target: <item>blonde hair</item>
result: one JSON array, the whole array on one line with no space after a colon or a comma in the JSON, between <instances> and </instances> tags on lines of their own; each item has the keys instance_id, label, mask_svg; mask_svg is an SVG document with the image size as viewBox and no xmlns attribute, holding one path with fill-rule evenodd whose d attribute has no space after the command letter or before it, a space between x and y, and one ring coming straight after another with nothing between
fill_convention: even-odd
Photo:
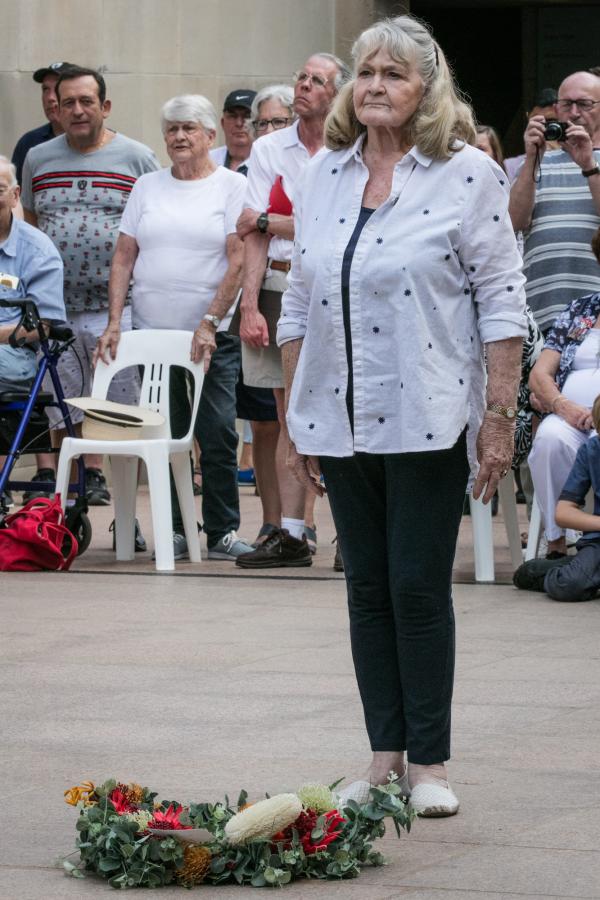
<instances>
[{"instance_id":1,"label":"blonde hair","mask_svg":"<svg viewBox=\"0 0 600 900\"><path fill-rule=\"evenodd\" d=\"M475 129L472 109L461 97L443 52L425 25L413 16L402 16L381 20L361 33L352 48L355 77L359 65L383 48L397 62L415 64L424 86L424 96L410 123L410 138L420 151L435 159L447 158L462 147L464 143L475 144ZM325 143L329 149L342 149L353 145L359 136L367 131L357 118L353 98L354 80L341 89L325 124Z\"/></svg>"}]
</instances>

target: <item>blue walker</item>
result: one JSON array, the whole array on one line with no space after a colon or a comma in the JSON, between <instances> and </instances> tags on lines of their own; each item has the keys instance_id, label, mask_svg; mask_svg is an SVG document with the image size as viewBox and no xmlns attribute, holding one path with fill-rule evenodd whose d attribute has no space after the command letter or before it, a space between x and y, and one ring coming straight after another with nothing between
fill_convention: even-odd
<instances>
[{"instance_id":1,"label":"blue walker","mask_svg":"<svg viewBox=\"0 0 600 900\"><path fill-rule=\"evenodd\" d=\"M26 453L43 452L60 452L50 446L49 435L50 429L45 409L49 407L59 407L67 434L74 437L75 431L57 370L58 359L74 342L73 331L64 325L48 325L41 320L36 304L31 300L0 300L0 307L21 309L20 319L9 339L10 345L15 348L23 346L25 340L15 338L19 328L38 332L40 351L37 373L30 391L10 391L0 393L0 455L7 455L0 472L0 524L8 510L3 504L3 492L7 490L54 492L56 483L47 481L21 481L9 479L16 460ZM77 539L79 556L89 547L92 533L85 488L85 467L83 459L78 458L78 481L69 485L69 491L76 495L75 502L65 510L65 524ZM43 378L49 372L56 395L42 391Z\"/></svg>"}]
</instances>

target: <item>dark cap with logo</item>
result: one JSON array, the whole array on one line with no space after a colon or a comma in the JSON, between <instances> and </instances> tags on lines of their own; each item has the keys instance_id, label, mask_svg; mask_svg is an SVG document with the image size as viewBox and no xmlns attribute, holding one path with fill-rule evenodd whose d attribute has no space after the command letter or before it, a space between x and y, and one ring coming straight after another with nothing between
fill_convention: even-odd
<instances>
[{"instance_id":1,"label":"dark cap with logo","mask_svg":"<svg viewBox=\"0 0 600 900\"><path fill-rule=\"evenodd\" d=\"M250 110L254 99L256 95L256 91L245 89L238 89L232 91L226 96L223 107L223 111L230 111L239 107Z\"/></svg>"},{"instance_id":2,"label":"dark cap with logo","mask_svg":"<svg viewBox=\"0 0 600 900\"><path fill-rule=\"evenodd\" d=\"M33 80L38 83L42 83L44 78L49 75L55 75L59 77L71 68L73 68L75 64L64 62L54 62L44 67L40 68L33 73Z\"/></svg>"}]
</instances>

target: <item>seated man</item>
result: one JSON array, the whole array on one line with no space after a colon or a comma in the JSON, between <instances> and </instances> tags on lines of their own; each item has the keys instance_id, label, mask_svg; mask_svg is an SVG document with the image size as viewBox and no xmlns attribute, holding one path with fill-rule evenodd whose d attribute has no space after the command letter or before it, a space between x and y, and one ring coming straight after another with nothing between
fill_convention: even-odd
<instances>
[{"instance_id":1,"label":"seated man","mask_svg":"<svg viewBox=\"0 0 600 900\"><path fill-rule=\"evenodd\" d=\"M593 599L600 588L600 436L600 396L597 396L592 409L592 423L597 433L579 447L574 464L560 494L556 508L555 520L562 527L580 531L584 534L577 543L577 555L552 559L533 559L522 564L514 573L513 580L516 587L529 590L544 591L553 599L563 601L580 601ZM594 511L591 515L583 510L586 496L591 487L594 493Z\"/></svg>"},{"instance_id":2,"label":"seated man","mask_svg":"<svg viewBox=\"0 0 600 900\"><path fill-rule=\"evenodd\" d=\"M17 183L15 166L5 156L0 156L0 300L31 298L37 305L41 315L48 320L64 320L66 316L63 298L63 267L61 257L51 240L37 229L14 217L13 212L19 201L19 188ZM30 343L16 349L9 345L8 341L20 316L20 309L0 306L0 392L20 390L28 391L35 376L37 366L35 347ZM27 335L32 342L36 342L38 332ZM5 459L0 456L0 469Z\"/></svg>"},{"instance_id":3,"label":"seated man","mask_svg":"<svg viewBox=\"0 0 600 900\"><path fill-rule=\"evenodd\" d=\"M63 267L60 255L51 240L37 229L14 217L13 212L19 201L19 189L14 165L4 156L0 156L0 299L4 301L29 297L36 303L41 314L45 319L65 321L66 316L63 298ZM30 387L36 372L36 350L28 345L18 349L12 347L7 343L20 315L20 310L13 308L0 308L0 392ZM36 333L30 336L33 342L38 338Z\"/></svg>"}]
</instances>

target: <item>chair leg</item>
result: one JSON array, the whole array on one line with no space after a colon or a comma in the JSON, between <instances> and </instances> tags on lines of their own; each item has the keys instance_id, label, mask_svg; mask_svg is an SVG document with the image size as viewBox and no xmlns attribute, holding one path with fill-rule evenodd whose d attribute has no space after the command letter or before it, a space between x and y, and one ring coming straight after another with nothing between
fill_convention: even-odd
<instances>
[{"instance_id":1,"label":"chair leg","mask_svg":"<svg viewBox=\"0 0 600 900\"><path fill-rule=\"evenodd\" d=\"M60 495L61 504L64 511L66 507L70 480L71 463L74 455L71 451L70 441L69 438L65 438L62 443L58 462L56 479L55 484L55 493Z\"/></svg>"},{"instance_id":2,"label":"chair leg","mask_svg":"<svg viewBox=\"0 0 600 900\"><path fill-rule=\"evenodd\" d=\"M170 491L169 466L168 452L164 449L150 446L144 456L148 477L155 548L156 571L173 571L175 567L172 531L172 509Z\"/></svg>"},{"instance_id":3,"label":"chair leg","mask_svg":"<svg viewBox=\"0 0 600 900\"><path fill-rule=\"evenodd\" d=\"M534 493L532 505L529 527L527 547L525 553L525 561L537 558L542 529L542 516L540 508Z\"/></svg>"},{"instance_id":4,"label":"chair leg","mask_svg":"<svg viewBox=\"0 0 600 900\"><path fill-rule=\"evenodd\" d=\"M475 500L470 493L469 498L473 536L475 568L475 582L494 582L495 575L494 564L493 529L492 525L491 502L484 505L481 499Z\"/></svg>"},{"instance_id":5,"label":"chair leg","mask_svg":"<svg viewBox=\"0 0 600 900\"><path fill-rule=\"evenodd\" d=\"M111 456L110 460L112 475L115 518L116 559L120 561L133 560L135 556L135 528L134 524L136 503L138 462L136 457Z\"/></svg>"},{"instance_id":6,"label":"chair leg","mask_svg":"<svg viewBox=\"0 0 600 900\"><path fill-rule=\"evenodd\" d=\"M201 562L200 544L198 534L197 519L193 491L193 481L190 466L189 453L174 453L170 458L171 465L175 482L190 560L194 562Z\"/></svg>"},{"instance_id":7,"label":"chair leg","mask_svg":"<svg viewBox=\"0 0 600 900\"><path fill-rule=\"evenodd\" d=\"M507 475L498 483L498 491L499 499L502 509L504 522L510 549L512 566L516 569L520 566L523 560L523 556L518 519L514 478L512 471L509 471Z\"/></svg>"}]
</instances>

